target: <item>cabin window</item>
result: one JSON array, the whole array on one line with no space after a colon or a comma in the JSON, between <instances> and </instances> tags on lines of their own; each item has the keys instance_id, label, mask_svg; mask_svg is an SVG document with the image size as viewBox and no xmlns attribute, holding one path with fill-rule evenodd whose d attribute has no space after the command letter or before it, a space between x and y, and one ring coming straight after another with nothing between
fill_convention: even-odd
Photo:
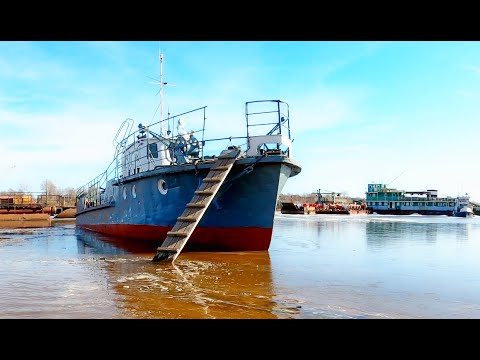
<instances>
[{"instance_id":1,"label":"cabin window","mask_svg":"<svg viewBox=\"0 0 480 360\"><path fill-rule=\"evenodd\" d=\"M157 143L153 143L148 145L149 155L150 158L158 158L158 150Z\"/></svg>"}]
</instances>

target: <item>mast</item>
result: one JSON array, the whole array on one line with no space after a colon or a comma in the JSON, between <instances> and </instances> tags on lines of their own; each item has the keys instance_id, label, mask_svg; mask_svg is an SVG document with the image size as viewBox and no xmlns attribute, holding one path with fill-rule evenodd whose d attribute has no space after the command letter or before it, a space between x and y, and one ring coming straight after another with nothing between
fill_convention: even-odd
<instances>
[{"instance_id":1,"label":"mast","mask_svg":"<svg viewBox=\"0 0 480 360\"><path fill-rule=\"evenodd\" d=\"M158 82L153 83L155 84L159 84L160 86L159 92L160 98L160 105L159 103L160 111L160 124L162 124L164 119L164 88L166 85L175 86L174 84L168 84L168 83L164 81L163 68L163 64L164 56L159 47L159 57L160 77L160 81ZM168 126L167 132L170 134L170 122L169 118L170 116L170 112L168 112L167 124Z\"/></svg>"},{"instance_id":2,"label":"mast","mask_svg":"<svg viewBox=\"0 0 480 360\"><path fill-rule=\"evenodd\" d=\"M163 80L163 55L160 51L160 48L159 50L159 54L160 74L160 121L164 120L163 119L163 89L165 84Z\"/></svg>"},{"instance_id":3,"label":"mast","mask_svg":"<svg viewBox=\"0 0 480 360\"><path fill-rule=\"evenodd\" d=\"M161 53L159 48L159 55L160 77L160 92L159 90L160 98L160 122L161 126L163 126L164 114L164 88L166 84L167 86L167 82L164 82L163 77L163 61L164 57L163 53ZM168 119L167 126L167 137L170 133L170 120ZM169 119L170 115L170 111L168 114Z\"/></svg>"}]
</instances>

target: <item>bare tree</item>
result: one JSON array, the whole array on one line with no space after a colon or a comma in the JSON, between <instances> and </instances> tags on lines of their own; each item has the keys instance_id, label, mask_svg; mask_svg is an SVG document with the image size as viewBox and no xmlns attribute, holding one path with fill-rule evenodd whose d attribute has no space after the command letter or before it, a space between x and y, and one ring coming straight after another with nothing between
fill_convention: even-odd
<instances>
[{"instance_id":1,"label":"bare tree","mask_svg":"<svg viewBox=\"0 0 480 360\"><path fill-rule=\"evenodd\" d=\"M40 195L37 196L37 201L41 203L43 203L47 205L56 205L58 201L58 193L59 191L56 185L51 181L47 179L43 182L40 185L41 190L45 192L44 194Z\"/></svg>"},{"instance_id":2,"label":"bare tree","mask_svg":"<svg viewBox=\"0 0 480 360\"><path fill-rule=\"evenodd\" d=\"M68 206L74 206L76 202L76 189L72 187L67 187L62 190L62 195L64 199L64 204Z\"/></svg>"},{"instance_id":3,"label":"bare tree","mask_svg":"<svg viewBox=\"0 0 480 360\"><path fill-rule=\"evenodd\" d=\"M23 193L28 193L29 191L29 186L25 184L20 184L18 188L18 192Z\"/></svg>"},{"instance_id":4,"label":"bare tree","mask_svg":"<svg viewBox=\"0 0 480 360\"><path fill-rule=\"evenodd\" d=\"M61 194L65 196L74 197L76 196L76 189L72 187L67 187L62 190Z\"/></svg>"},{"instance_id":5,"label":"bare tree","mask_svg":"<svg viewBox=\"0 0 480 360\"><path fill-rule=\"evenodd\" d=\"M40 186L41 190L47 192L48 195L58 195L58 191L59 192L57 187L53 182L49 180L44 180L46 181L42 182Z\"/></svg>"}]
</instances>

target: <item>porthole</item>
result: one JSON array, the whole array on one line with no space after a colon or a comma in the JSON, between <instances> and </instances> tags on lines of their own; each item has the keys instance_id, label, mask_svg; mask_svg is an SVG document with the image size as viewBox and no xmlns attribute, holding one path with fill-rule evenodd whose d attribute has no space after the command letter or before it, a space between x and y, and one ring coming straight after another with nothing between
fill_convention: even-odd
<instances>
[{"instance_id":1,"label":"porthole","mask_svg":"<svg viewBox=\"0 0 480 360\"><path fill-rule=\"evenodd\" d=\"M136 198L137 194L136 196L136 187L134 184L132 187L132 194L133 198Z\"/></svg>"},{"instance_id":2,"label":"porthole","mask_svg":"<svg viewBox=\"0 0 480 360\"><path fill-rule=\"evenodd\" d=\"M125 186L123 189L123 197L126 201L127 195L127 190Z\"/></svg>"},{"instance_id":3,"label":"porthole","mask_svg":"<svg viewBox=\"0 0 480 360\"><path fill-rule=\"evenodd\" d=\"M159 179L157 185L159 191L162 195L166 195L168 190L168 187L166 181L163 179Z\"/></svg>"}]
</instances>

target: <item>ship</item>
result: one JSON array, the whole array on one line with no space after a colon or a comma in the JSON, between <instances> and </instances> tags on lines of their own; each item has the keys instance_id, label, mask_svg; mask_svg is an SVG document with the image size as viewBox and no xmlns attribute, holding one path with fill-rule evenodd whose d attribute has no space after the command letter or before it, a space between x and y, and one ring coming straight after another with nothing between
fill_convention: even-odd
<instances>
[{"instance_id":1,"label":"ship","mask_svg":"<svg viewBox=\"0 0 480 360\"><path fill-rule=\"evenodd\" d=\"M319 188L316 194L317 198L315 206L315 214L333 214L350 215L349 204L346 203L344 198L342 201L337 201L341 194L332 191L322 192Z\"/></svg>"},{"instance_id":2,"label":"ship","mask_svg":"<svg viewBox=\"0 0 480 360\"><path fill-rule=\"evenodd\" d=\"M280 212L283 214L297 214L304 215L315 214L315 208L314 204L305 203L301 204L290 202L281 202L281 207Z\"/></svg>"},{"instance_id":3,"label":"ship","mask_svg":"<svg viewBox=\"0 0 480 360\"><path fill-rule=\"evenodd\" d=\"M175 249L176 255L181 251L267 251L271 243L276 205L280 194L287 180L301 172L301 167L292 155L292 143L289 104L280 100L257 100L245 102L245 136L206 137L207 106L164 117L162 102L160 120L147 126L140 123L133 129L135 121L130 118L124 120L113 138L114 150L113 160L102 173L77 189L76 227L131 241L147 242L156 247L164 245L168 237L175 239L180 238L184 241ZM162 100L164 82L160 71L160 96ZM228 129L233 120L226 119L224 128ZM163 59L160 54L160 65Z\"/></svg>"},{"instance_id":4,"label":"ship","mask_svg":"<svg viewBox=\"0 0 480 360\"><path fill-rule=\"evenodd\" d=\"M474 206L470 203L468 194L466 194L457 197L454 210L453 215L459 217L472 217L475 215L474 210Z\"/></svg>"},{"instance_id":5,"label":"ship","mask_svg":"<svg viewBox=\"0 0 480 360\"><path fill-rule=\"evenodd\" d=\"M304 206L299 204L296 204L292 202L282 202L280 212L283 214L298 214L302 215L306 214L306 211Z\"/></svg>"},{"instance_id":6,"label":"ship","mask_svg":"<svg viewBox=\"0 0 480 360\"><path fill-rule=\"evenodd\" d=\"M467 194L454 197L449 196L443 197L438 197L438 190L414 191L407 191L394 188L388 188L386 184L368 184L366 195L367 212L371 213L391 215L410 215L414 214L425 215L441 215L461 217L473 217L473 206L469 203L469 195Z\"/></svg>"}]
</instances>

